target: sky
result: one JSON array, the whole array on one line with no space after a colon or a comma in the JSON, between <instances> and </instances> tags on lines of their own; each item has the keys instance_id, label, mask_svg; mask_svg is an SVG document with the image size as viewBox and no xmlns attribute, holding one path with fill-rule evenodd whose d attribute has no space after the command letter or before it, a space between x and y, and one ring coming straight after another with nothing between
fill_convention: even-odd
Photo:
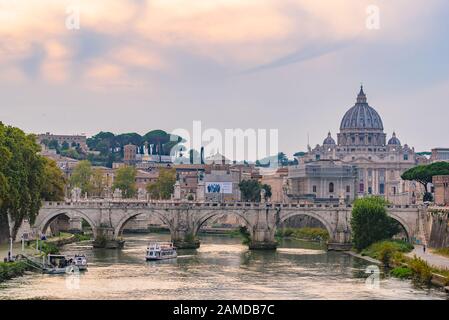
<instances>
[{"instance_id":1,"label":"sky","mask_svg":"<svg viewBox=\"0 0 449 320\"><path fill-rule=\"evenodd\" d=\"M306 150L308 140L311 146L321 144L329 130L335 139L344 113L353 106L361 83L371 106L381 115L388 138L394 130L402 143L415 147L416 151L427 151L435 147L449 147L449 3L445 0L412 1L406 0L85 0L0 0L0 122L17 126L29 133L80 134L92 135L100 131L145 133L154 129L173 130L179 128L192 131L193 121L201 121L203 129L278 129L279 148L291 157L294 152Z\"/></svg>"}]
</instances>

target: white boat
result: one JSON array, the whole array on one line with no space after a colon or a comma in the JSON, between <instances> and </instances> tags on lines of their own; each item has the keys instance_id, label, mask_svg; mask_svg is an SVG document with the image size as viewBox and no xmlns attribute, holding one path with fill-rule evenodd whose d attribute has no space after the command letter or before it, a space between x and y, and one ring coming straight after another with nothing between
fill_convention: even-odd
<instances>
[{"instance_id":1,"label":"white boat","mask_svg":"<svg viewBox=\"0 0 449 320\"><path fill-rule=\"evenodd\" d=\"M157 242L155 243L150 243L147 249L146 255L146 259L147 261L156 260L161 260L172 259L177 257L177 253L176 249L171 242Z\"/></svg>"},{"instance_id":2,"label":"white boat","mask_svg":"<svg viewBox=\"0 0 449 320\"><path fill-rule=\"evenodd\" d=\"M72 265L78 267L79 272L80 271L84 271L87 270L88 265L86 256L83 254L79 254L81 255L76 254L73 258L70 259Z\"/></svg>"}]
</instances>

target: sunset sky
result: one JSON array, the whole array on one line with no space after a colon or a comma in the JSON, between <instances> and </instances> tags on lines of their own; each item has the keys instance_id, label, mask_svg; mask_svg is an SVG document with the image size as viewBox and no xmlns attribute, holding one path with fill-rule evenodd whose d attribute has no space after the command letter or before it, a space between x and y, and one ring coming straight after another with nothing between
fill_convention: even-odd
<instances>
[{"instance_id":1,"label":"sunset sky","mask_svg":"<svg viewBox=\"0 0 449 320\"><path fill-rule=\"evenodd\" d=\"M176 128L192 129L192 120L201 120L204 128L254 128L279 129L279 148L290 156L294 152L306 149L308 134L312 146L323 141L330 129L335 139L343 115L354 103L362 81L369 103L381 114L388 138L395 130L401 142L415 147L416 151L425 151L435 147L449 147L449 4L447 0L412 1L408 0L81 0L0 0L0 121L23 128L26 132L65 134L83 133L91 135L101 131L145 133L153 129L172 130ZM372 30L366 27L368 5L379 6L380 28ZM68 29L65 21L75 8L79 9L80 29Z\"/></svg>"}]
</instances>

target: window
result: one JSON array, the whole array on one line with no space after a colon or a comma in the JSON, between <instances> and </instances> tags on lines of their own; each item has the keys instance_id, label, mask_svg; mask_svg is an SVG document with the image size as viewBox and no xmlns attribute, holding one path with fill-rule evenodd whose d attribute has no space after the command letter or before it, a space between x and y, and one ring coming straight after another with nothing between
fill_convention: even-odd
<instances>
[{"instance_id":1,"label":"window","mask_svg":"<svg viewBox=\"0 0 449 320\"><path fill-rule=\"evenodd\" d=\"M372 187L368 187L368 193L371 194L372 194Z\"/></svg>"},{"instance_id":2,"label":"window","mask_svg":"<svg viewBox=\"0 0 449 320\"><path fill-rule=\"evenodd\" d=\"M396 187L392 187L393 196L394 195L396 195Z\"/></svg>"},{"instance_id":3,"label":"window","mask_svg":"<svg viewBox=\"0 0 449 320\"><path fill-rule=\"evenodd\" d=\"M361 183L359 185L359 192L362 193L364 192L364 185L365 184Z\"/></svg>"},{"instance_id":4,"label":"window","mask_svg":"<svg viewBox=\"0 0 449 320\"><path fill-rule=\"evenodd\" d=\"M318 154L316 154L315 158L316 156L316 160L320 160L320 155Z\"/></svg>"},{"instance_id":5,"label":"window","mask_svg":"<svg viewBox=\"0 0 449 320\"><path fill-rule=\"evenodd\" d=\"M317 192L317 188L315 184L312 188L313 192L316 193Z\"/></svg>"},{"instance_id":6,"label":"window","mask_svg":"<svg viewBox=\"0 0 449 320\"><path fill-rule=\"evenodd\" d=\"M332 193L334 192L334 183L330 182L332 183L329 183L329 192Z\"/></svg>"},{"instance_id":7,"label":"window","mask_svg":"<svg viewBox=\"0 0 449 320\"><path fill-rule=\"evenodd\" d=\"M380 194L384 194L385 191L385 187L383 183L380 183L379 186L379 192Z\"/></svg>"},{"instance_id":8,"label":"window","mask_svg":"<svg viewBox=\"0 0 449 320\"><path fill-rule=\"evenodd\" d=\"M350 186L346 186L346 192L349 193L350 191Z\"/></svg>"},{"instance_id":9,"label":"window","mask_svg":"<svg viewBox=\"0 0 449 320\"><path fill-rule=\"evenodd\" d=\"M404 154L403 157L404 160L408 160L408 154Z\"/></svg>"}]
</instances>

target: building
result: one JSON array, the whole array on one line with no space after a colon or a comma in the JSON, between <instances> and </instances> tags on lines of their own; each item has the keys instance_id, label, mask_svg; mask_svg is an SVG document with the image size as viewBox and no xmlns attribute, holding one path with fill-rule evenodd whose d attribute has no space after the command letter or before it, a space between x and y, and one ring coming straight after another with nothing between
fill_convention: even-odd
<instances>
[{"instance_id":1,"label":"building","mask_svg":"<svg viewBox=\"0 0 449 320\"><path fill-rule=\"evenodd\" d=\"M129 144L124 146L124 157L123 159L124 163L128 164L129 165L134 164L136 163L137 147L136 145Z\"/></svg>"},{"instance_id":2,"label":"building","mask_svg":"<svg viewBox=\"0 0 449 320\"><path fill-rule=\"evenodd\" d=\"M263 174L260 181L262 184L266 184L270 186L272 195L270 200L273 202L287 202L286 192L284 186L286 186L286 181L288 174L288 168L284 167L278 168L275 172L268 174Z\"/></svg>"},{"instance_id":3,"label":"building","mask_svg":"<svg viewBox=\"0 0 449 320\"><path fill-rule=\"evenodd\" d=\"M449 206L449 175L436 175L438 176L433 176L432 181L434 188L434 200L436 205L441 206Z\"/></svg>"},{"instance_id":4,"label":"building","mask_svg":"<svg viewBox=\"0 0 449 320\"><path fill-rule=\"evenodd\" d=\"M66 143L71 147L78 146L84 151L87 152L88 150L87 141L87 137L83 135L55 135L48 132L46 133L37 135L37 139L39 143L40 144L45 145L49 143L54 140L57 141L60 146Z\"/></svg>"},{"instance_id":5,"label":"building","mask_svg":"<svg viewBox=\"0 0 449 320\"><path fill-rule=\"evenodd\" d=\"M343 198L348 204L355 199L355 191L357 175L357 171L355 166L350 164L346 164L339 160L332 160L321 160L308 162L293 166L289 166L288 171L287 192L288 200L293 201L326 202L338 201Z\"/></svg>"},{"instance_id":6,"label":"building","mask_svg":"<svg viewBox=\"0 0 449 320\"><path fill-rule=\"evenodd\" d=\"M431 159L430 157L431 162L448 161L449 161L449 148L435 148L431 150Z\"/></svg>"},{"instance_id":7,"label":"building","mask_svg":"<svg viewBox=\"0 0 449 320\"><path fill-rule=\"evenodd\" d=\"M159 170L154 169L154 170L149 171L137 170L136 173L135 180L136 184L136 188L139 189L146 190L147 184L151 184L156 182L159 176Z\"/></svg>"},{"instance_id":8,"label":"building","mask_svg":"<svg viewBox=\"0 0 449 320\"><path fill-rule=\"evenodd\" d=\"M421 191L415 182L403 181L400 177L403 172L417 164L417 159L414 149L406 144L402 145L395 131L387 142L387 136L384 130L382 119L375 109L368 104L366 96L362 86L355 103L343 116L340 126L340 131L337 135L337 143L329 132L322 145L318 145L312 149L309 145L307 154L298 158L299 164L320 160L339 160L343 163L357 168L357 174L355 195L360 197L366 195L379 195L384 197L389 201L396 204L407 204L415 201L416 193Z\"/></svg>"}]
</instances>

